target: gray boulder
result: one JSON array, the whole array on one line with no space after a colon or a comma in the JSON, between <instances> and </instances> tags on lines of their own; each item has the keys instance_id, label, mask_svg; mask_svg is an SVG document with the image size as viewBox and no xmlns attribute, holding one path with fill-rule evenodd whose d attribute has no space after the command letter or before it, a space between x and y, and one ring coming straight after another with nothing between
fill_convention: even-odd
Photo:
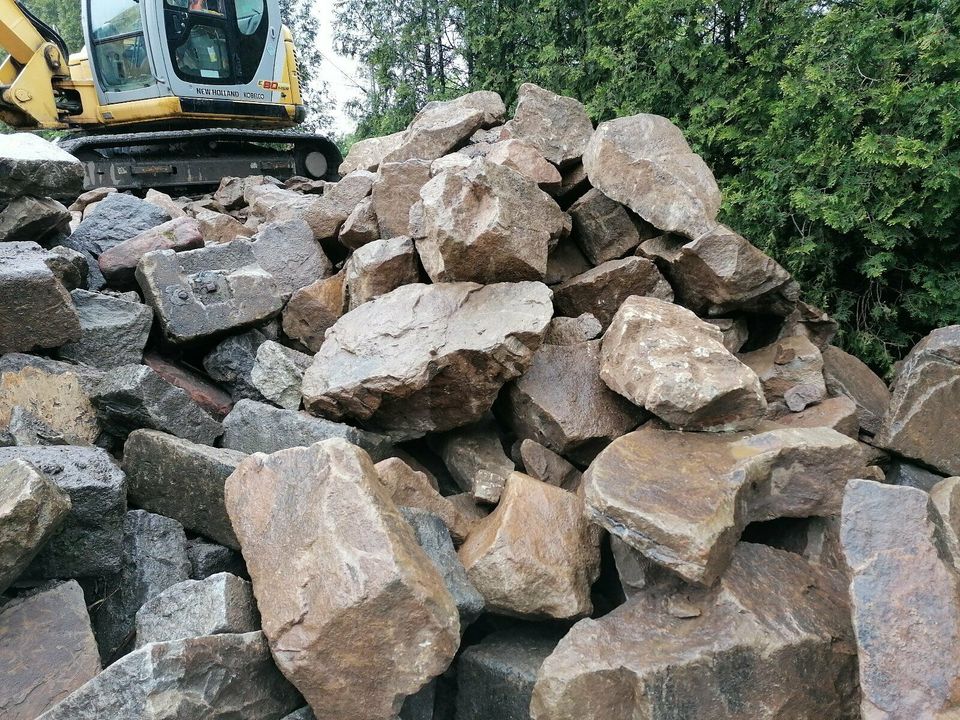
<instances>
[{"instance_id":1,"label":"gray boulder","mask_svg":"<svg viewBox=\"0 0 960 720\"><path fill-rule=\"evenodd\" d=\"M272 276L282 297L286 299L298 289L330 275L332 271L332 265L315 238L308 224L300 218L291 220L269 223L260 226L256 235L251 238L253 254L261 267Z\"/></svg>"},{"instance_id":2,"label":"gray boulder","mask_svg":"<svg viewBox=\"0 0 960 720\"><path fill-rule=\"evenodd\" d=\"M50 198L38 198L30 196L23 196L14 199L4 208L0 209L0 242L30 241L45 242L53 235L69 235L70 212L60 203Z\"/></svg>"},{"instance_id":3,"label":"gray boulder","mask_svg":"<svg viewBox=\"0 0 960 720\"><path fill-rule=\"evenodd\" d=\"M71 297L79 315L81 331L79 339L61 346L58 352L61 358L92 366L107 369L140 362L149 336L153 315L151 308L138 302L131 302L112 296L80 290L73 290Z\"/></svg>"},{"instance_id":4,"label":"gray boulder","mask_svg":"<svg viewBox=\"0 0 960 720\"><path fill-rule=\"evenodd\" d=\"M75 197L82 192L83 176L83 167L80 161L50 142L30 133L16 133L0 136L0 199L11 198L24 195L66 197Z\"/></svg>"},{"instance_id":5,"label":"gray boulder","mask_svg":"<svg viewBox=\"0 0 960 720\"><path fill-rule=\"evenodd\" d=\"M242 557L240 553L224 546L206 541L201 538L188 539L187 553L191 567L190 578L194 580L200 580L219 573L228 573L246 578L248 574Z\"/></svg>"},{"instance_id":6,"label":"gray boulder","mask_svg":"<svg viewBox=\"0 0 960 720\"><path fill-rule=\"evenodd\" d=\"M250 375L251 382L265 399L287 409L294 410L299 409L301 400L301 387L303 375L312 362L312 356L284 346L277 342L268 340L259 346Z\"/></svg>"},{"instance_id":7,"label":"gray boulder","mask_svg":"<svg viewBox=\"0 0 960 720\"><path fill-rule=\"evenodd\" d=\"M252 382L251 375L258 349L269 338L258 330L254 329L243 333L229 336L218 344L204 357L203 366L210 377L228 388L234 401L245 399L261 400L264 398Z\"/></svg>"}]
</instances>

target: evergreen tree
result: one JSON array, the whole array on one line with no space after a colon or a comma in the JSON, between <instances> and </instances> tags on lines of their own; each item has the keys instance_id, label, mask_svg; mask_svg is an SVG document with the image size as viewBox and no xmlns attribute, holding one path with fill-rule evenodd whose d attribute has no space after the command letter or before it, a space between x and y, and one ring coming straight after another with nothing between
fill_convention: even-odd
<instances>
[{"instance_id":1,"label":"evergreen tree","mask_svg":"<svg viewBox=\"0 0 960 720\"><path fill-rule=\"evenodd\" d=\"M317 43L320 27L319 21L313 12L313 0L279 0L282 19L291 32L297 52L297 61L302 98L308 109L308 115L304 127L309 130L316 131L329 126L333 120L329 111L330 101L326 82L320 76L320 70L323 58Z\"/></svg>"}]
</instances>

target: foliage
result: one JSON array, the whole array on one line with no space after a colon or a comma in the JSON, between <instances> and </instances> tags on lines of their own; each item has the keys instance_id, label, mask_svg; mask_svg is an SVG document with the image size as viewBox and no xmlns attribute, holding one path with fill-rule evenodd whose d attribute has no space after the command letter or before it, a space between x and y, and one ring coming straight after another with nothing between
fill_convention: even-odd
<instances>
[{"instance_id":1,"label":"foliage","mask_svg":"<svg viewBox=\"0 0 960 720\"><path fill-rule=\"evenodd\" d=\"M313 0L280 0L281 17L292 33L297 53L297 62L300 80L302 98L308 109L308 115L304 127L309 130L316 131L331 124L332 119L328 109L330 104L326 82L319 76L322 58L316 39L319 35L319 22L313 11Z\"/></svg>"},{"instance_id":2,"label":"foliage","mask_svg":"<svg viewBox=\"0 0 960 720\"><path fill-rule=\"evenodd\" d=\"M720 0L338 0L341 49L361 59L369 75L370 94L354 110L360 120L358 138L402 129L422 102L480 88L497 90L512 104L520 83L531 81L583 100L596 121L641 111L664 115L676 122L713 169L726 196L721 219L773 255L799 277L809 300L821 304L842 322L842 342L883 370L932 327L960 321L960 0Z\"/></svg>"}]
</instances>

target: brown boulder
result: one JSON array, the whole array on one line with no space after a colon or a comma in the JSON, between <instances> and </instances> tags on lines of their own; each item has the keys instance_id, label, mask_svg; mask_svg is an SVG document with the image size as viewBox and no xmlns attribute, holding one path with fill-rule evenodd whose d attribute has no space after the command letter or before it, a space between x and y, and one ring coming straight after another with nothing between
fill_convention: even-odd
<instances>
[{"instance_id":1,"label":"brown boulder","mask_svg":"<svg viewBox=\"0 0 960 720\"><path fill-rule=\"evenodd\" d=\"M505 453L495 424L488 422L481 422L454 430L432 439L433 445L455 482L478 501L496 504L499 500L507 478L516 469L513 462Z\"/></svg>"},{"instance_id":2,"label":"brown boulder","mask_svg":"<svg viewBox=\"0 0 960 720\"><path fill-rule=\"evenodd\" d=\"M312 352L318 352L323 342L326 331L336 323L347 311L347 299L345 285L345 273L342 271L331 277L319 280L295 292L284 308L282 320L283 331L289 337L300 342Z\"/></svg>"},{"instance_id":3,"label":"brown boulder","mask_svg":"<svg viewBox=\"0 0 960 720\"><path fill-rule=\"evenodd\" d=\"M406 284L416 283L419 278L417 254L412 241L409 237L394 237L387 240L378 240L371 242L356 250L348 259L344 268L344 280L350 310Z\"/></svg>"},{"instance_id":4,"label":"brown boulder","mask_svg":"<svg viewBox=\"0 0 960 720\"><path fill-rule=\"evenodd\" d=\"M755 373L725 349L721 330L699 319L690 310L650 297L630 297L623 303L603 338L599 375L610 388L674 426L692 430L741 430L755 427L767 410L760 382Z\"/></svg>"},{"instance_id":5,"label":"brown boulder","mask_svg":"<svg viewBox=\"0 0 960 720\"><path fill-rule=\"evenodd\" d=\"M239 238L248 238L254 234L254 230L246 226L232 216L209 209L199 209L194 216L199 225L205 244L228 243Z\"/></svg>"},{"instance_id":6,"label":"brown boulder","mask_svg":"<svg viewBox=\"0 0 960 720\"><path fill-rule=\"evenodd\" d=\"M879 431L881 423L891 402L891 394L884 381L859 359L834 346L827 346L822 353L824 364L824 374L827 388L831 395L848 397L856 403L860 426L864 431L874 435Z\"/></svg>"},{"instance_id":7,"label":"brown boulder","mask_svg":"<svg viewBox=\"0 0 960 720\"><path fill-rule=\"evenodd\" d=\"M524 141L534 146L547 160L558 166L568 165L579 160L584 153L593 133L593 124L583 105L574 98L558 95L531 83L526 83L520 86L518 93L518 102L514 118L507 123L504 130L508 137Z\"/></svg>"},{"instance_id":8,"label":"brown boulder","mask_svg":"<svg viewBox=\"0 0 960 720\"><path fill-rule=\"evenodd\" d=\"M622 257L639 245L641 238L639 228L623 205L611 199L598 190L591 189L571 205L568 211L573 219L574 237L588 259L595 265Z\"/></svg>"},{"instance_id":9,"label":"brown boulder","mask_svg":"<svg viewBox=\"0 0 960 720\"><path fill-rule=\"evenodd\" d=\"M204 237L198 222L195 218L179 217L149 229L108 249L99 256L98 261L101 271L108 282L115 284L132 284L137 264L145 254L156 250L169 249L180 251L196 249L204 245Z\"/></svg>"},{"instance_id":10,"label":"brown boulder","mask_svg":"<svg viewBox=\"0 0 960 720\"><path fill-rule=\"evenodd\" d=\"M378 219L373 207L373 201L371 197L366 197L355 207L342 226L338 238L338 242L349 250L354 250L368 243L380 238L380 229Z\"/></svg>"},{"instance_id":11,"label":"brown boulder","mask_svg":"<svg viewBox=\"0 0 960 720\"><path fill-rule=\"evenodd\" d=\"M336 439L266 455L258 453L246 459L226 481L226 504L246 561L266 635L278 667L303 694L317 716L342 720L386 720L397 714L405 697L415 692L451 663L460 641L458 610L435 567L418 545L411 530L390 499L367 453L345 441Z\"/></svg>"},{"instance_id":12,"label":"brown boulder","mask_svg":"<svg viewBox=\"0 0 960 720\"><path fill-rule=\"evenodd\" d=\"M672 289L653 263L645 258L632 257L609 261L567 280L556 289L555 300L558 314L574 317L590 312L599 320L603 328L609 326L620 306L631 296L649 296L671 303L674 298Z\"/></svg>"},{"instance_id":13,"label":"brown boulder","mask_svg":"<svg viewBox=\"0 0 960 720\"><path fill-rule=\"evenodd\" d=\"M419 201L421 189L431 178L430 163L422 160L412 159L401 162L388 162L381 165L377 178L373 184L371 199L371 211L377 218L380 239L411 235L410 216L411 207Z\"/></svg>"},{"instance_id":14,"label":"brown boulder","mask_svg":"<svg viewBox=\"0 0 960 720\"><path fill-rule=\"evenodd\" d=\"M831 428L854 439L859 438L859 423L856 404L845 395L833 398L828 398L817 404L797 413L788 413L776 419L776 423L783 426L800 428L823 427Z\"/></svg>"},{"instance_id":15,"label":"brown boulder","mask_svg":"<svg viewBox=\"0 0 960 720\"><path fill-rule=\"evenodd\" d=\"M329 331L303 381L304 402L308 411L334 419L350 417L387 429L421 432L447 430L477 420L490 408L502 385L525 371L540 344L553 310L548 287L531 282L482 286L469 283L407 284L344 315ZM365 358L359 366L356 357Z\"/></svg>"},{"instance_id":16,"label":"brown boulder","mask_svg":"<svg viewBox=\"0 0 960 720\"><path fill-rule=\"evenodd\" d=\"M825 398L827 393L823 373L823 360L819 348L804 336L791 336L780 340L764 348L740 355L739 359L756 373L761 382L768 404L783 406L791 412L799 412Z\"/></svg>"},{"instance_id":17,"label":"brown boulder","mask_svg":"<svg viewBox=\"0 0 960 720\"><path fill-rule=\"evenodd\" d=\"M538 149L530 143L518 140L509 139L494 143L485 150L484 155L488 161L511 168L534 182L543 190L551 193L560 187L562 177L556 167L546 160Z\"/></svg>"},{"instance_id":18,"label":"brown boulder","mask_svg":"<svg viewBox=\"0 0 960 720\"><path fill-rule=\"evenodd\" d=\"M376 172L384 158L396 149L401 143L404 135L402 131L387 136L370 138L354 143L350 148L346 157L339 168L339 175L344 176L358 170Z\"/></svg>"},{"instance_id":19,"label":"brown boulder","mask_svg":"<svg viewBox=\"0 0 960 720\"><path fill-rule=\"evenodd\" d=\"M0 372L0 433L8 429L14 416L15 410L19 408L56 435L57 441L50 444L92 445L100 434L100 425L89 395L77 375L71 372L55 373L32 367L26 367L16 372Z\"/></svg>"},{"instance_id":20,"label":"brown boulder","mask_svg":"<svg viewBox=\"0 0 960 720\"><path fill-rule=\"evenodd\" d=\"M519 452L526 474L537 480L574 492L578 490L582 475L580 471L562 457L540 444L532 440L525 439L520 442Z\"/></svg>"},{"instance_id":21,"label":"brown boulder","mask_svg":"<svg viewBox=\"0 0 960 720\"><path fill-rule=\"evenodd\" d=\"M590 587L599 574L599 533L585 519L581 500L575 494L536 480L521 473L513 473L509 478L498 506L490 515L479 521L458 553L471 582L484 597L488 610L518 616L538 618L569 618L587 615L592 611Z\"/></svg>"},{"instance_id":22,"label":"brown boulder","mask_svg":"<svg viewBox=\"0 0 960 720\"><path fill-rule=\"evenodd\" d=\"M533 694L530 717L534 720L645 720L655 718L727 720L856 720L857 714L856 664L842 575L810 564L796 555L760 545L742 543L736 548L733 563L716 589L696 591L681 589L666 595L644 591L600 620L583 620L570 631L540 668Z\"/></svg>"}]
</instances>

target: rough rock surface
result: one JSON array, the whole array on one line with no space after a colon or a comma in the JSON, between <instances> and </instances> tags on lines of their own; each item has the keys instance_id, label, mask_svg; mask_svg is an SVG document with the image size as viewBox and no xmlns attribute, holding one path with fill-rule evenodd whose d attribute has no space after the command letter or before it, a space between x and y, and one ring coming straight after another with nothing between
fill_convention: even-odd
<instances>
[{"instance_id":1,"label":"rough rock surface","mask_svg":"<svg viewBox=\"0 0 960 720\"><path fill-rule=\"evenodd\" d=\"M593 134L593 125L583 105L576 99L555 94L532 83L526 83L520 86L518 93L518 103L514 118L505 125L508 136L531 144L539 150L548 161L559 166L568 165L579 160L584 153Z\"/></svg>"},{"instance_id":2,"label":"rough rock surface","mask_svg":"<svg viewBox=\"0 0 960 720\"><path fill-rule=\"evenodd\" d=\"M303 374L313 361L311 356L284 346L274 341L268 340L259 346L250 376L251 382L264 398L284 408L294 410L299 409L301 400L301 386Z\"/></svg>"},{"instance_id":3,"label":"rough rock surface","mask_svg":"<svg viewBox=\"0 0 960 720\"><path fill-rule=\"evenodd\" d=\"M858 648L863 717L868 719L921 718L949 719L960 713L960 698L956 692L960 682L960 578L943 555L943 526L927 494L914 488L886 486L872 481L852 480L844 497L841 531L843 552L852 574L849 590Z\"/></svg>"},{"instance_id":4,"label":"rough rock surface","mask_svg":"<svg viewBox=\"0 0 960 720\"><path fill-rule=\"evenodd\" d=\"M755 373L725 349L721 330L697 318L690 310L649 297L630 297L620 307L603 339L599 375L610 388L674 426L691 430L740 430L755 427L766 411L766 404L760 382Z\"/></svg>"},{"instance_id":5,"label":"rough rock surface","mask_svg":"<svg viewBox=\"0 0 960 720\"><path fill-rule=\"evenodd\" d=\"M124 437L134 430L144 428L164 431L195 442L210 444L223 433L221 425L208 414L183 390L165 381L149 367L144 365L126 365L114 369L98 385L92 398L105 428L117 436Z\"/></svg>"},{"instance_id":6,"label":"rough rock surface","mask_svg":"<svg viewBox=\"0 0 960 720\"><path fill-rule=\"evenodd\" d=\"M75 196L82 191L83 167L80 161L52 143L30 133L13 133L0 136L0 198L10 198L27 195L42 197L51 196Z\"/></svg>"},{"instance_id":7,"label":"rough rock surface","mask_svg":"<svg viewBox=\"0 0 960 720\"><path fill-rule=\"evenodd\" d=\"M673 301L673 291L654 264L645 258L633 257L620 260L611 260L565 281L555 290L555 303L559 314L576 317L589 312L600 322L603 328L607 328L621 305L631 296L647 296L654 297L669 303Z\"/></svg>"},{"instance_id":8,"label":"rough rock surface","mask_svg":"<svg viewBox=\"0 0 960 720\"><path fill-rule=\"evenodd\" d=\"M434 439L434 445L444 464L459 487L473 496L476 500L494 504L498 502L507 478L515 469L515 465L505 453L495 423L481 422L446 433Z\"/></svg>"},{"instance_id":9,"label":"rough rock surface","mask_svg":"<svg viewBox=\"0 0 960 720\"><path fill-rule=\"evenodd\" d=\"M150 643L161 642L219 634L255 632L259 630L259 617L250 582L230 574L220 573L201 580L186 580L171 586L145 603L136 613L136 644L138 648Z\"/></svg>"},{"instance_id":10,"label":"rough rock surface","mask_svg":"<svg viewBox=\"0 0 960 720\"><path fill-rule=\"evenodd\" d=\"M709 718L713 720L779 720L785 718L825 718L851 720L857 719L856 661L842 575L805 562L801 557L762 545L739 544L730 569L715 589L694 594L682 590L672 599L645 592L599 620L583 620L568 633L540 668L531 704L532 720L581 720L585 718L632 720L639 718ZM692 606L697 613L672 611L677 601Z\"/></svg>"},{"instance_id":11,"label":"rough rock surface","mask_svg":"<svg viewBox=\"0 0 960 720\"><path fill-rule=\"evenodd\" d=\"M521 140L509 139L494 143L482 153L488 161L508 167L523 175L535 183L544 191L553 192L561 186L562 178L557 168L545 159L538 148L532 144Z\"/></svg>"},{"instance_id":12,"label":"rough rock surface","mask_svg":"<svg viewBox=\"0 0 960 720\"><path fill-rule=\"evenodd\" d=\"M116 245L100 254L98 260L100 270L107 282L118 285L126 285L134 283L134 275L137 265L142 257L150 252L167 249L178 251L192 250L203 247L204 242L200 227L195 218L179 217L146 230L135 236Z\"/></svg>"},{"instance_id":13,"label":"rough rock surface","mask_svg":"<svg viewBox=\"0 0 960 720\"><path fill-rule=\"evenodd\" d=\"M409 237L393 237L388 240L377 240L367 244L357 250L351 255L344 268L344 277L349 309L354 309L360 305L404 285L418 282L419 276L417 254L412 241Z\"/></svg>"},{"instance_id":14,"label":"rough rock surface","mask_svg":"<svg viewBox=\"0 0 960 720\"><path fill-rule=\"evenodd\" d=\"M107 718L136 718L140 720L232 720L236 718L256 718L260 720L278 720L297 707L302 701L295 689L285 680L271 660L270 651L261 632L207 636L147 645L125 656L39 718L37 720L103 720Z\"/></svg>"},{"instance_id":15,"label":"rough rock surface","mask_svg":"<svg viewBox=\"0 0 960 720\"><path fill-rule=\"evenodd\" d=\"M348 425L314 417L302 412L282 409L250 400L240 400L224 421L223 447L250 454L258 452L271 453L291 447L306 446L332 438L341 438L364 449L377 461L390 454L391 442L387 436L358 429Z\"/></svg>"},{"instance_id":16,"label":"rough rock surface","mask_svg":"<svg viewBox=\"0 0 960 720\"><path fill-rule=\"evenodd\" d=\"M692 582L710 584L725 570L738 537L749 522L785 517L827 516L838 513L846 481L862 472L863 461L857 442L828 428L780 429L754 435L689 433L662 429L651 425L615 440L590 466L583 479L584 499L592 519L651 559Z\"/></svg>"},{"instance_id":17,"label":"rough rock surface","mask_svg":"<svg viewBox=\"0 0 960 720\"><path fill-rule=\"evenodd\" d=\"M72 506L69 495L36 469L24 460L14 460L0 465L0 593L6 590L20 575L55 531L61 526Z\"/></svg>"},{"instance_id":18,"label":"rough rock surface","mask_svg":"<svg viewBox=\"0 0 960 720\"><path fill-rule=\"evenodd\" d=\"M575 493L579 486L582 474L578 469L563 458L542 445L530 439L524 439L520 444L519 450L525 473L533 478Z\"/></svg>"},{"instance_id":19,"label":"rough rock surface","mask_svg":"<svg viewBox=\"0 0 960 720\"><path fill-rule=\"evenodd\" d=\"M373 201L371 197L366 197L353 210L344 223L338 236L339 243L349 250L354 250L368 243L380 238L380 231L379 222L373 206ZM419 198L419 189L416 197Z\"/></svg>"},{"instance_id":20,"label":"rough rock surface","mask_svg":"<svg viewBox=\"0 0 960 720\"><path fill-rule=\"evenodd\" d=\"M233 401L230 395L212 382L201 373L183 364L175 363L155 353L151 352L144 355L143 364L149 367L168 383L182 390L205 411L217 420L221 420L233 408Z\"/></svg>"},{"instance_id":21,"label":"rough rock surface","mask_svg":"<svg viewBox=\"0 0 960 720\"><path fill-rule=\"evenodd\" d=\"M345 315L328 331L327 338L304 377L303 388L305 407L312 412L336 419L349 416L384 428L417 432L445 430L474 421L489 409L503 384L523 372L540 343L552 313L549 290L538 282L480 286L470 283L451 283L435 285L408 284ZM358 353L366 357L361 367L354 359Z\"/></svg>"},{"instance_id":22,"label":"rough rock surface","mask_svg":"<svg viewBox=\"0 0 960 720\"><path fill-rule=\"evenodd\" d=\"M590 313L585 313L575 317L569 317L557 316L551 321L544 339L544 344L553 345L572 345L596 339L602 335L603 328L597 318Z\"/></svg>"},{"instance_id":23,"label":"rough rock surface","mask_svg":"<svg viewBox=\"0 0 960 720\"><path fill-rule=\"evenodd\" d=\"M508 480L495 512L479 521L458 553L470 580L485 598L488 610L522 617L563 619L589 615L592 610L590 587L599 574L599 533L584 517L582 500L572 493L536 480L521 473L513 473Z\"/></svg>"},{"instance_id":24,"label":"rough rock surface","mask_svg":"<svg viewBox=\"0 0 960 720\"><path fill-rule=\"evenodd\" d=\"M358 170L376 172L384 158L399 146L405 133L401 131L387 136L365 139L353 144L339 169L340 175L346 175Z\"/></svg>"},{"instance_id":25,"label":"rough rock surface","mask_svg":"<svg viewBox=\"0 0 960 720\"><path fill-rule=\"evenodd\" d=\"M253 384L251 378L251 373L259 346L269 338L260 331L255 329L236 335L231 335L216 345L203 359L203 368L210 377L228 388L234 401L244 399L263 400L262 396Z\"/></svg>"},{"instance_id":26,"label":"rough rock surface","mask_svg":"<svg viewBox=\"0 0 960 720\"><path fill-rule=\"evenodd\" d=\"M53 348L80 337L81 330L78 316L68 292L44 262L45 254L37 243L29 242L0 243L0 353L29 351L36 348Z\"/></svg>"},{"instance_id":27,"label":"rough rock surface","mask_svg":"<svg viewBox=\"0 0 960 720\"><path fill-rule=\"evenodd\" d=\"M57 354L62 358L92 366L107 369L141 361L153 320L153 313L151 308L138 302L130 302L114 297L79 289L71 292L71 298L79 316L81 332L79 338L60 347Z\"/></svg>"},{"instance_id":28,"label":"rough rock surface","mask_svg":"<svg viewBox=\"0 0 960 720\"><path fill-rule=\"evenodd\" d=\"M69 222L72 216L63 205L53 199L24 196L16 198L0 210L0 242L33 241L47 242L51 235L69 235Z\"/></svg>"},{"instance_id":29,"label":"rough rock surface","mask_svg":"<svg viewBox=\"0 0 960 720\"><path fill-rule=\"evenodd\" d=\"M871 434L876 434L890 403L890 392L883 380L876 375L864 362L832 345L825 348L822 353L826 386L832 396L844 395L856 402L860 428Z\"/></svg>"},{"instance_id":30,"label":"rough rock surface","mask_svg":"<svg viewBox=\"0 0 960 720\"><path fill-rule=\"evenodd\" d=\"M910 352L899 371L894 388L891 404L876 438L876 444L904 456L917 460L948 475L960 474L960 447L953 432L943 432L944 427L954 427L960 417L960 324L933 331Z\"/></svg>"},{"instance_id":31,"label":"rough rock surface","mask_svg":"<svg viewBox=\"0 0 960 720\"><path fill-rule=\"evenodd\" d=\"M0 634L3 649L0 658L0 714L5 720L33 720L96 676L101 666L96 643L92 632L82 589L74 580L32 595L14 600L0 608Z\"/></svg>"},{"instance_id":32,"label":"rough rock surface","mask_svg":"<svg viewBox=\"0 0 960 720\"><path fill-rule=\"evenodd\" d=\"M381 165L377 178L373 184L370 200L370 211L375 216L378 226L379 238L391 238L411 235L410 216L411 207L419 201L421 189L431 178L429 161L409 159L402 162L388 162Z\"/></svg>"},{"instance_id":33,"label":"rough rock surface","mask_svg":"<svg viewBox=\"0 0 960 720\"><path fill-rule=\"evenodd\" d=\"M224 482L247 455L239 451L198 444L165 433L149 430L138 430L130 434L124 446L123 466L127 476L129 499L138 507L175 519L187 530L198 533L230 548L240 549L224 505Z\"/></svg>"},{"instance_id":34,"label":"rough rock surface","mask_svg":"<svg viewBox=\"0 0 960 720\"><path fill-rule=\"evenodd\" d=\"M260 267L272 276L282 298L286 299L298 289L330 275L332 271L332 265L320 245L313 237L311 229L302 219L289 220L261 225L256 234L251 239L252 251Z\"/></svg>"},{"instance_id":35,"label":"rough rock surface","mask_svg":"<svg viewBox=\"0 0 960 720\"><path fill-rule=\"evenodd\" d=\"M89 578L113 575L120 570L123 517L126 510L126 481L123 473L107 452L99 448L67 446L63 447L28 447L0 448L0 465L17 459L28 462L70 496L71 509L59 530L43 547L23 574L28 579Z\"/></svg>"},{"instance_id":36,"label":"rough rock surface","mask_svg":"<svg viewBox=\"0 0 960 720\"><path fill-rule=\"evenodd\" d=\"M465 168L441 173L422 187L424 237L418 240L417 247L426 272L434 282L469 281L484 283L545 279L548 253L558 239L569 230L569 219L552 198L541 190L530 180L509 168L478 158Z\"/></svg>"},{"instance_id":37,"label":"rough rock surface","mask_svg":"<svg viewBox=\"0 0 960 720\"><path fill-rule=\"evenodd\" d=\"M227 481L227 507L243 549L266 634L279 668L300 689L317 716L351 720L386 717L398 712L403 700L448 666L459 644L458 611L437 570L416 542L412 532L381 485L372 462L362 450L336 438L305 448L294 448L266 456L258 454L245 461ZM379 631L368 631L372 623Z\"/></svg>"},{"instance_id":38,"label":"rough rock surface","mask_svg":"<svg viewBox=\"0 0 960 720\"><path fill-rule=\"evenodd\" d=\"M780 340L764 348L741 355L739 359L756 373L760 380L768 403L784 405L792 412L798 412L823 400L827 393L823 372L823 361L820 349L804 336L792 336Z\"/></svg>"},{"instance_id":39,"label":"rough rock surface","mask_svg":"<svg viewBox=\"0 0 960 720\"><path fill-rule=\"evenodd\" d=\"M859 436L859 422L856 403L846 396L831 397L798 413L789 413L776 419L777 424L789 427L828 427L857 440Z\"/></svg>"},{"instance_id":40,"label":"rough rock surface","mask_svg":"<svg viewBox=\"0 0 960 720\"><path fill-rule=\"evenodd\" d=\"M136 276L147 303L152 306L166 337L173 343L184 343L212 338L228 331L238 331L277 315L283 306L274 277L260 267L249 241L239 240L234 242L178 253L171 250L156 251L146 255L137 267Z\"/></svg>"},{"instance_id":41,"label":"rough rock surface","mask_svg":"<svg viewBox=\"0 0 960 720\"><path fill-rule=\"evenodd\" d=\"M600 124L584 151L583 163L592 185L614 200L626 205L648 222L663 231L679 233L693 240L714 228L721 201L721 195L712 173L702 159L691 151L681 131L663 116L640 114L608 121Z\"/></svg>"},{"instance_id":42,"label":"rough rock surface","mask_svg":"<svg viewBox=\"0 0 960 720\"><path fill-rule=\"evenodd\" d=\"M206 208L196 210L194 216L201 229L206 245L229 243L236 239L247 238L253 235L254 231L247 227L234 217Z\"/></svg>"},{"instance_id":43,"label":"rough rock surface","mask_svg":"<svg viewBox=\"0 0 960 720\"><path fill-rule=\"evenodd\" d=\"M572 217L574 237L588 259L595 265L622 257L639 245L641 239L639 229L624 206L612 200L598 190L592 189L572 204L568 211Z\"/></svg>"},{"instance_id":44,"label":"rough rock surface","mask_svg":"<svg viewBox=\"0 0 960 720\"><path fill-rule=\"evenodd\" d=\"M56 373L35 367L28 366L18 371L0 370L0 431L11 431L17 415L28 417L44 430L45 440L29 444L66 444L89 445L94 443L100 433L99 423L88 393L78 376L69 371Z\"/></svg>"},{"instance_id":45,"label":"rough rock surface","mask_svg":"<svg viewBox=\"0 0 960 720\"><path fill-rule=\"evenodd\" d=\"M303 344L312 352L318 352L323 343L326 331L336 323L347 311L347 297L345 285L345 273L341 271L334 276L317 281L295 292L284 309L282 322L284 332L291 338Z\"/></svg>"},{"instance_id":46,"label":"rough rock surface","mask_svg":"<svg viewBox=\"0 0 960 720\"><path fill-rule=\"evenodd\" d=\"M340 182L330 185L322 195L305 195L273 188L253 203L251 207L255 214L262 215L266 222L295 219L302 219L309 225L316 240L322 240L335 237L347 218L359 202L370 193L375 178L371 173L359 171L345 176Z\"/></svg>"}]
</instances>

